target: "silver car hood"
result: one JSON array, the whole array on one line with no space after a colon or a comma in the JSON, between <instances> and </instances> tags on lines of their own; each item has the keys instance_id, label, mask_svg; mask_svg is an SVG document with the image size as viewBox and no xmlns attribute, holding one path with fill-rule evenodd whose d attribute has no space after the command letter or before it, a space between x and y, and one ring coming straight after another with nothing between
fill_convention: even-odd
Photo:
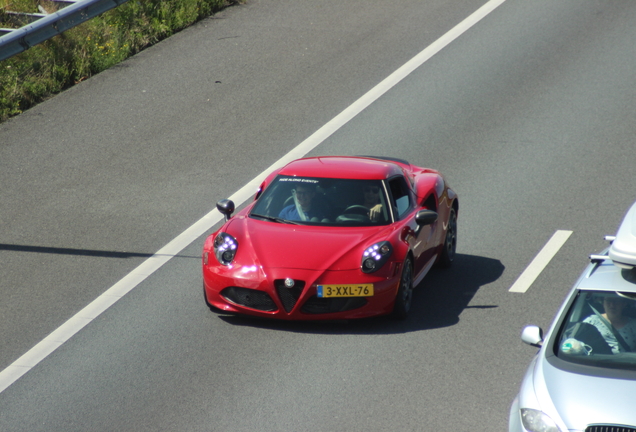
<instances>
[{"instance_id":1,"label":"silver car hood","mask_svg":"<svg viewBox=\"0 0 636 432\"><path fill-rule=\"evenodd\" d=\"M541 362L537 362L534 377L534 385L538 396L544 389L552 403L547 403L546 411L550 412L554 408L569 430L583 430L590 424L623 425L636 426L636 405L633 398L636 393L636 381L630 380L624 378L620 379L587 375L569 372L555 367L543 357ZM539 403L543 406L546 401L539 397Z\"/></svg>"}]
</instances>

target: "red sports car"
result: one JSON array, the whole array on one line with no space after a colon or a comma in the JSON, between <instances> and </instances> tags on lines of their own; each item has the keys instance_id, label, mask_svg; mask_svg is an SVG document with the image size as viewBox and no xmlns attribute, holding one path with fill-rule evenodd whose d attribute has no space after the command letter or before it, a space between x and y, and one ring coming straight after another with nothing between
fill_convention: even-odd
<instances>
[{"instance_id":1,"label":"red sports car","mask_svg":"<svg viewBox=\"0 0 636 432\"><path fill-rule=\"evenodd\" d=\"M218 201L217 207L226 217L225 225L208 237L203 248L203 278L205 301L212 310L292 320L352 319L387 314L404 319L411 308L413 290L434 264L447 267L456 255L458 198L438 171L414 166L404 160L378 157L314 157L296 160L270 174L260 187L253 202L233 216L234 204L229 200Z\"/></svg>"}]
</instances>

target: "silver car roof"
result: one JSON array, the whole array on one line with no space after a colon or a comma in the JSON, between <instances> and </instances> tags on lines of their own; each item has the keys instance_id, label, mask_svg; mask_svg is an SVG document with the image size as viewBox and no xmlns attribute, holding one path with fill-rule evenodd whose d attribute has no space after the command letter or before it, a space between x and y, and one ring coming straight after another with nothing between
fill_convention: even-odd
<instances>
[{"instance_id":1,"label":"silver car roof","mask_svg":"<svg viewBox=\"0 0 636 432\"><path fill-rule=\"evenodd\" d=\"M607 291L614 291L636 293L636 269L624 269L616 266L609 258L601 263L594 263L590 265L577 285L577 289Z\"/></svg>"},{"instance_id":2,"label":"silver car roof","mask_svg":"<svg viewBox=\"0 0 636 432\"><path fill-rule=\"evenodd\" d=\"M613 291L636 293L636 203L634 203L628 211L615 236L605 238L611 241L610 247L598 255L590 255L592 262L578 281L576 288L588 290Z\"/></svg>"},{"instance_id":3,"label":"silver car roof","mask_svg":"<svg viewBox=\"0 0 636 432\"><path fill-rule=\"evenodd\" d=\"M609 256L618 267L633 268L636 264L636 203L634 203L625 216L619 228L616 236L609 249Z\"/></svg>"}]
</instances>

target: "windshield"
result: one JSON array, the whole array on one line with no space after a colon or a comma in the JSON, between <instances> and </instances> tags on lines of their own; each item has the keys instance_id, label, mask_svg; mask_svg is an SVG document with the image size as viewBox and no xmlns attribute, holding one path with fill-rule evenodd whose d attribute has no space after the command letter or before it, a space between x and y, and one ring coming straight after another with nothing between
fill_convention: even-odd
<instances>
[{"instance_id":1,"label":"windshield","mask_svg":"<svg viewBox=\"0 0 636 432\"><path fill-rule=\"evenodd\" d=\"M278 176L266 189L258 199L250 213L250 217L280 223L339 226L364 226L388 224L391 220L391 214L387 202L385 187L381 180L360 180L300 177Z\"/></svg>"},{"instance_id":2,"label":"windshield","mask_svg":"<svg viewBox=\"0 0 636 432\"><path fill-rule=\"evenodd\" d=\"M555 351L558 357L568 361L595 366L619 369L629 369L636 370L636 301L633 293L627 293L600 291L580 291L570 309L563 324Z\"/></svg>"}]
</instances>

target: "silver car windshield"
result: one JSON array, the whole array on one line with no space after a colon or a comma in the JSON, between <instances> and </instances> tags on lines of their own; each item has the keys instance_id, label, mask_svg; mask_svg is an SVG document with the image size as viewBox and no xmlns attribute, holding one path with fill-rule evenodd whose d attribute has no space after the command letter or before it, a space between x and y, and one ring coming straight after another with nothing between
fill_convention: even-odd
<instances>
[{"instance_id":1,"label":"silver car windshield","mask_svg":"<svg viewBox=\"0 0 636 432\"><path fill-rule=\"evenodd\" d=\"M278 176L265 190L249 213L251 218L280 223L339 226L357 226L384 225L391 222L392 210L388 204L386 190L381 180L360 180Z\"/></svg>"},{"instance_id":2,"label":"silver car windshield","mask_svg":"<svg viewBox=\"0 0 636 432\"><path fill-rule=\"evenodd\" d=\"M627 293L600 291L580 291L567 314L556 342L555 353L561 359L572 362L594 366L618 369L636 369L636 299L633 293Z\"/></svg>"}]
</instances>

